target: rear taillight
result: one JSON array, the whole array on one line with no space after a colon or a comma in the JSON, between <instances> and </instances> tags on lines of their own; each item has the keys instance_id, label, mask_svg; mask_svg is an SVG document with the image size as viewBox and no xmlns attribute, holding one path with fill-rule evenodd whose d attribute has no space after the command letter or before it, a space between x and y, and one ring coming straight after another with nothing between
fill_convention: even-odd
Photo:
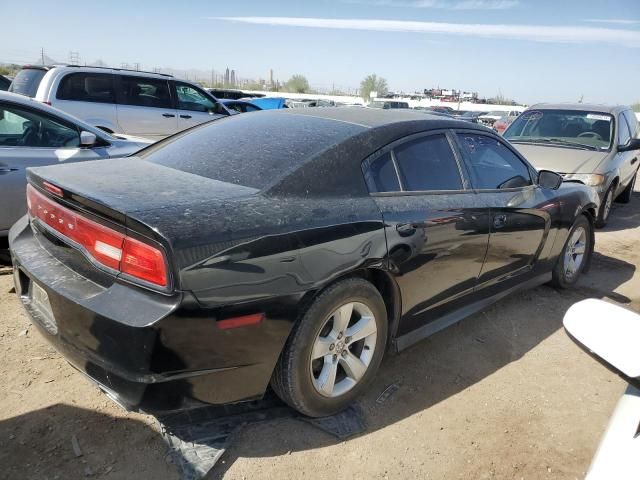
<instances>
[{"instance_id":1,"label":"rear taillight","mask_svg":"<svg viewBox=\"0 0 640 480\"><path fill-rule=\"evenodd\" d=\"M98 263L127 275L165 288L168 284L165 254L160 249L95 222L50 200L39 192L33 186L27 185L27 203L31 217L36 218L60 234L78 244ZM46 184L47 190L56 193L56 188L62 195L62 190L52 184Z\"/></svg>"}]
</instances>

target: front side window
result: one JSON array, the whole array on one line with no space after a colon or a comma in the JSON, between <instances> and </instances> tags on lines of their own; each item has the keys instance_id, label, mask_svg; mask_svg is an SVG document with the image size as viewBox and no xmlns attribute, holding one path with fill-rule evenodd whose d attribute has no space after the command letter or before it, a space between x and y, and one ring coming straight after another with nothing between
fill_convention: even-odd
<instances>
[{"instance_id":1,"label":"front side window","mask_svg":"<svg viewBox=\"0 0 640 480\"><path fill-rule=\"evenodd\" d=\"M391 192L400 191L401 189L392 158L391 153L388 152L380 156L369 162L365 162L364 168L365 170L365 180L370 192Z\"/></svg>"},{"instance_id":2,"label":"front side window","mask_svg":"<svg viewBox=\"0 0 640 480\"><path fill-rule=\"evenodd\" d=\"M630 130L632 138L638 138L640 127L638 120L635 114L632 110L627 110L623 112L624 116L627 120Z\"/></svg>"},{"instance_id":3,"label":"front side window","mask_svg":"<svg viewBox=\"0 0 640 480\"><path fill-rule=\"evenodd\" d=\"M176 82L176 87L178 103L178 109L201 112L212 112L215 108L214 102L202 92L187 84Z\"/></svg>"},{"instance_id":4,"label":"front side window","mask_svg":"<svg viewBox=\"0 0 640 480\"><path fill-rule=\"evenodd\" d=\"M575 110L543 109L537 110L533 109L525 112L517 117L509 129L505 132L504 137L513 143L525 143L546 144L552 146L564 146L568 148L576 148L594 150L610 149L613 136L613 117L607 113Z\"/></svg>"},{"instance_id":5,"label":"front side window","mask_svg":"<svg viewBox=\"0 0 640 480\"><path fill-rule=\"evenodd\" d=\"M458 139L462 150L469 164L473 186L477 189L499 189L524 187L532 184L529 169L508 147L498 140L488 136L470 133L458 133Z\"/></svg>"},{"instance_id":6,"label":"front side window","mask_svg":"<svg viewBox=\"0 0 640 480\"><path fill-rule=\"evenodd\" d=\"M407 142L395 148L394 151L403 190L410 191L459 190L463 188L462 182L457 163L445 134L437 134Z\"/></svg>"},{"instance_id":7,"label":"front side window","mask_svg":"<svg viewBox=\"0 0 640 480\"><path fill-rule=\"evenodd\" d=\"M12 106L0 104L0 147L30 147L51 148L80 147L80 138L78 130L44 115L31 110Z\"/></svg>"},{"instance_id":8,"label":"front side window","mask_svg":"<svg viewBox=\"0 0 640 480\"><path fill-rule=\"evenodd\" d=\"M172 105L168 81L164 80L136 76L121 76L120 89L121 97L119 102L128 105L158 108L172 108Z\"/></svg>"},{"instance_id":9,"label":"front side window","mask_svg":"<svg viewBox=\"0 0 640 480\"><path fill-rule=\"evenodd\" d=\"M74 73L64 76L60 82L56 96L56 99L104 103L115 103L115 90L113 82L113 76L110 74L94 73Z\"/></svg>"},{"instance_id":10,"label":"front side window","mask_svg":"<svg viewBox=\"0 0 640 480\"><path fill-rule=\"evenodd\" d=\"M630 130L624 117L621 113L618 117L618 145L626 145L630 141L631 135Z\"/></svg>"}]
</instances>

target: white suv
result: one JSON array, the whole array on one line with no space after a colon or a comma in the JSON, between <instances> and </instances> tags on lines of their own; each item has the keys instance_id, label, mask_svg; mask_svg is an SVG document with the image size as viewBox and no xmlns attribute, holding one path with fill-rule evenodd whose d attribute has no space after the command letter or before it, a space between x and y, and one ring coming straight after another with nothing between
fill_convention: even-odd
<instances>
[{"instance_id":1,"label":"white suv","mask_svg":"<svg viewBox=\"0 0 640 480\"><path fill-rule=\"evenodd\" d=\"M73 66L25 66L16 76L9 90L28 96L67 112L110 133L120 133L156 139L162 138L195 125L230 114L228 110L208 92L194 84L176 79L169 75L120 69Z\"/></svg>"}]
</instances>

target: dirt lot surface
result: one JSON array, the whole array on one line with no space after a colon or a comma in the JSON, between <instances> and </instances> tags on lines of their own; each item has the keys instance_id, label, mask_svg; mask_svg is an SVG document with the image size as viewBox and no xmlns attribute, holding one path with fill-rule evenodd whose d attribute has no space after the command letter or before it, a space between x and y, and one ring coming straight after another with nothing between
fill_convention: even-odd
<instances>
[{"instance_id":1,"label":"dirt lot surface","mask_svg":"<svg viewBox=\"0 0 640 480\"><path fill-rule=\"evenodd\" d=\"M590 358L569 340L560 323L570 304L587 297L603 298L640 311L640 200L638 194L630 205L615 208L609 227L598 232L592 270L574 290L559 292L546 286L515 295L385 361L369 394L361 401L369 427L367 432L343 443L309 425L293 419L279 419L245 427L209 478L250 479L344 478L517 479L582 479L609 417L625 386L622 381ZM153 417L123 412L74 370L35 332L12 290L12 276L0 274L0 479L178 479L177 468L170 462ZM382 404L375 399L392 383L400 388ZM73 438L81 451L74 452Z\"/></svg>"}]
</instances>

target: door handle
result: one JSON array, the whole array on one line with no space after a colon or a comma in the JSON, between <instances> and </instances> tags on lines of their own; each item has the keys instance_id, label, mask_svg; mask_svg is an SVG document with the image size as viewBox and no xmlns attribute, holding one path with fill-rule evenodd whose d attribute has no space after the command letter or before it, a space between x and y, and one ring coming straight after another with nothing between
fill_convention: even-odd
<instances>
[{"instance_id":1,"label":"door handle","mask_svg":"<svg viewBox=\"0 0 640 480\"><path fill-rule=\"evenodd\" d=\"M638 157L634 157L631 161L631 165L635 164L638 160Z\"/></svg>"},{"instance_id":2,"label":"door handle","mask_svg":"<svg viewBox=\"0 0 640 480\"><path fill-rule=\"evenodd\" d=\"M190 115L180 115L180 118L187 119L189 119L193 117Z\"/></svg>"},{"instance_id":3,"label":"door handle","mask_svg":"<svg viewBox=\"0 0 640 480\"><path fill-rule=\"evenodd\" d=\"M165 113L161 115L166 118L170 118L175 117L175 114L174 114Z\"/></svg>"},{"instance_id":4,"label":"door handle","mask_svg":"<svg viewBox=\"0 0 640 480\"><path fill-rule=\"evenodd\" d=\"M506 225L507 221L507 216L503 214L499 214L501 215L495 215L493 220L493 224L494 228L499 229L497 228L502 228Z\"/></svg>"}]
</instances>

